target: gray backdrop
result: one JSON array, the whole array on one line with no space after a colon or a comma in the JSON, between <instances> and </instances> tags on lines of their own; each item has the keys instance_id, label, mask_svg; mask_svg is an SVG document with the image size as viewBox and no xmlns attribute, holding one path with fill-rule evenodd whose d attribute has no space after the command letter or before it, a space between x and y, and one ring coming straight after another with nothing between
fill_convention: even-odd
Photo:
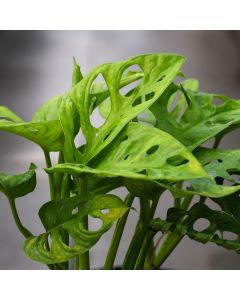
<instances>
[{"instance_id":1,"label":"gray backdrop","mask_svg":"<svg viewBox=\"0 0 240 300\"><path fill-rule=\"evenodd\" d=\"M240 94L240 64L239 60L240 40L240 33L235 31L112 31L0 31L0 105L6 105L12 109L24 119L29 120L37 108L48 99L69 89L71 83L72 57L75 56L80 64L84 74L98 64L111 61L122 60L138 54L154 52L172 52L187 56L187 61L183 69L187 77L199 78L201 91L222 93L232 97L239 98ZM41 150L33 144L13 135L0 132L0 171L12 173L25 171L31 161L38 165L37 173L38 183L36 190L31 194L23 198L17 199L17 205L24 224L32 229L33 233L37 234L43 231L37 213L40 206L49 199L47 187L47 176L41 169L44 165ZM203 245L185 238L164 265L165 268L180 269L240 269L240 256L231 251L227 251L212 244ZM0 269L45 269L45 266L29 261L22 252L23 239L15 227L6 198L1 193L0 198ZM91 252L93 267L99 267L103 265L103 260L112 230L102 237L100 241ZM133 225L136 220L136 214L131 211L131 217L127 225L127 229L116 262L120 262L125 250L125 246L129 240L133 231ZM221 145L225 148L239 148L238 132L234 132L227 137ZM166 213L167 207L171 204L169 194L165 193L161 208L157 213L162 216ZM117 190L120 195L126 194L125 190Z\"/></svg>"}]
</instances>

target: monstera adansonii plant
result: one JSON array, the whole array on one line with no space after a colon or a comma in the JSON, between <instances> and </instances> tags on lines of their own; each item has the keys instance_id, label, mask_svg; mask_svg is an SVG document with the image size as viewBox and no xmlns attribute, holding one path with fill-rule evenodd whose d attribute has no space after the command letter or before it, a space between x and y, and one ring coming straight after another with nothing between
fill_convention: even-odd
<instances>
[{"instance_id":1,"label":"monstera adansonii plant","mask_svg":"<svg viewBox=\"0 0 240 300\"><path fill-rule=\"evenodd\" d=\"M0 189L9 201L10 206L16 225L25 238L23 249L28 258L46 265L53 270L64 270L70 268L69 260L75 261L75 269L90 269L89 251L113 225L114 229L110 244L106 246L106 258L103 264L103 269L114 269L116 257L130 210L138 215L138 222L121 264L121 269L159 269L184 236L202 243L212 242L222 247L240 252L240 182L238 178L240 171L240 149L228 150L219 148L220 141L225 135L240 126L240 101L222 95L199 92L197 79L186 79L181 69L185 59L181 55L169 54L147 54L134 57L124 61L99 65L84 77L75 59L73 66L72 87L69 91L46 102L35 114L30 122L26 122L5 106L0 106L0 129L23 137L39 145L43 151L46 163L45 170L49 179L50 199L39 210L39 217L46 231L35 236L21 222L15 205L16 199L33 191L36 185L36 166L32 163L28 171L17 175L0 174ZM160 218L155 211L161 204L160 197L167 189L172 196L172 207L167 210L166 218ZM101 228L93 231L88 228L89 217L101 219ZM123 187L129 190L126 198L122 199L114 193L115 188ZM97 127L93 121L95 110L99 111L104 121ZM197 230L195 225L201 218L208 222L208 226L202 230ZM53 151L58 153L58 163L53 166L50 155ZM211 202L216 202L220 210L211 209ZM208 140L214 140L212 147L206 145ZM133 207L139 201L139 210ZM79 138L85 142L79 144Z\"/></svg>"}]
</instances>

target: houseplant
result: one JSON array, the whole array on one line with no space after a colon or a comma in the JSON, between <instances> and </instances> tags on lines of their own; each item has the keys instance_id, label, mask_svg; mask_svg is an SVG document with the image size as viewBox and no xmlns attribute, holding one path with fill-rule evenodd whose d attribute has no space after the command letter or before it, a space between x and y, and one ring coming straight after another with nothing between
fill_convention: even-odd
<instances>
[{"instance_id":1,"label":"houseplant","mask_svg":"<svg viewBox=\"0 0 240 300\"><path fill-rule=\"evenodd\" d=\"M74 59L71 91L47 101L34 115L31 122L26 122L6 107L0 106L0 129L27 138L42 147L46 163L46 170L49 180L50 200L39 209L39 216L46 231L35 237L21 222L15 204L16 199L33 191L36 185L35 165L31 164L27 172L16 175L7 175L0 172L0 189L8 199L16 225L25 238L24 251L29 258L47 265L51 269L69 269L69 259L75 259L75 269L90 269L89 252L105 232L116 224L103 269L114 269L115 259L129 212L133 208L133 202L136 197L140 203L139 219L121 267L123 269L158 269L185 235L202 243L212 242L220 246L236 251L240 250L240 199L239 194L240 150L224 150L219 148L220 139L240 125L240 101L221 95L198 92L198 81L185 78L181 70L185 58L179 55L171 54L149 54L133 57L126 61L106 64L97 67L83 77L79 66ZM160 198L165 190L170 190L174 205L169 209L165 221L154 214ZM101 229L94 231L88 230L88 215L102 220ZM97 108L106 121L98 127L91 121L91 116ZM121 199L110 191L122 186L130 191L125 199ZM196 230L195 223L200 219L206 219L210 224L203 230ZM207 198L221 206L219 211L211 209L205 202ZM50 152L58 152L58 164L52 165ZM74 142L79 134L84 135L85 143L79 146ZM213 147L207 147L202 144L214 138ZM157 242L154 238L159 231L163 234ZM230 232L235 235L234 240L225 235ZM100 74L104 82L96 81ZM180 78L182 83L176 83Z\"/></svg>"}]
</instances>

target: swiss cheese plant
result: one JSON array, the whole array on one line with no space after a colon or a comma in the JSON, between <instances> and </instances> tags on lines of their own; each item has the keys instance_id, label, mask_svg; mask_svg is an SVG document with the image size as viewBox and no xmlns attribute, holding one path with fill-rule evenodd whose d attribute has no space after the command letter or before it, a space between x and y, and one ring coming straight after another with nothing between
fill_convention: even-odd
<instances>
[{"instance_id":1,"label":"swiss cheese plant","mask_svg":"<svg viewBox=\"0 0 240 300\"><path fill-rule=\"evenodd\" d=\"M32 163L28 171L15 175L0 174L0 189L8 199L15 223L25 239L23 247L26 256L55 270L70 268L69 260L75 260L75 269L90 269L89 251L113 225L114 229L110 244L106 246L106 259L103 263L103 269L114 269L116 257L130 210L139 216L132 239L125 252L120 268L125 269L158 269L185 235L201 243L212 242L219 246L239 252L240 248L240 181L237 177L240 173L240 150L223 149L219 147L222 137L240 126L240 101L221 95L200 92L197 79L186 79L181 70L185 57L173 54L148 54L134 57L124 61L99 65L84 77L75 59L73 65L72 88L64 94L54 97L40 107L30 122L24 121L15 113L6 107L0 105L0 129L27 139L39 145L43 151L46 163L46 175L49 179L50 198L39 210L39 217L46 231L34 235L23 225L15 204L18 198L32 192L36 185L36 166ZM172 206L168 211L165 219L159 217L156 213L157 206L161 206L160 197L168 189L172 198ZM90 230L88 224L89 216L100 219L102 225L97 231ZM126 198L122 199L114 193L115 188L123 187L129 190ZM97 127L93 121L93 115L96 109L102 115L103 123ZM209 225L203 230L197 230L195 224L200 219L206 219ZM50 152L58 152L58 164L52 165ZM219 210L211 209L211 201L219 204ZM205 146L208 140L214 140L213 146ZM134 208L136 201L140 202L139 211ZM81 145L77 142L81 134L84 141ZM227 236L229 232L235 235L234 239Z\"/></svg>"}]
</instances>

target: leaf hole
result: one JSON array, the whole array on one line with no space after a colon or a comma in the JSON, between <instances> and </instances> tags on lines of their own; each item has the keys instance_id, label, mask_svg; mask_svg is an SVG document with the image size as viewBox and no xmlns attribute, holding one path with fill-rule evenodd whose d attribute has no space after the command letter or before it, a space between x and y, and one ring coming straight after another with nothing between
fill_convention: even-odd
<instances>
[{"instance_id":1,"label":"leaf hole","mask_svg":"<svg viewBox=\"0 0 240 300\"><path fill-rule=\"evenodd\" d=\"M103 224L103 221L99 218L93 217L89 215L88 216L88 222L89 220L88 229L90 231L94 231L92 232L100 230Z\"/></svg>"},{"instance_id":2,"label":"leaf hole","mask_svg":"<svg viewBox=\"0 0 240 300\"><path fill-rule=\"evenodd\" d=\"M127 140L128 138L128 136L124 136L124 137L120 139L120 143L121 143Z\"/></svg>"},{"instance_id":3,"label":"leaf hole","mask_svg":"<svg viewBox=\"0 0 240 300\"><path fill-rule=\"evenodd\" d=\"M103 214L107 214L111 211L107 208L106 209L102 209L101 212Z\"/></svg>"},{"instance_id":4,"label":"leaf hole","mask_svg":"<svg viewBox=\"0 0 240 300\"><path fill-rule=\"evenodd\" d=\"M127 160L128 159L130 155L129 154L125 156L124 159L125 160Z\"/></svg>"},{"instance_id":5,"label":"leaf hole","mask_svg":"<svg viewBox=\"0 0 240 300\"><path fill-rule=\"evenodd\" d=\"M239 236L235 233L228 231L224 231L222 234L222 238L225 240L235 241L238 240Z\"/></svg>"},{"instance_id":6,"label":"leaf hole","mask_svg":"<svg viewBox=\"0 0 240 300\"><path fill-rule=\"evenodd\" d=\"M184 158L180 155L176 155L174 156L173 156L167 159L167 163L173 166L178 166L183 165L189 162L189 160Z\"/></svg>"},{"instance_id":7,"label":"leaf hole","mask_svg":"<svg viewBox=\"0 0 240 300\"><path fill-rule=\"evenodd\" d=\"M213 100L213 104L217 106L223 105L224 103L224 101L218 98L214 98Z\"/></svg>"},{"instance_id":8,"label":"leaf hole","mask_svg":"<svg viewBox=\"0 0 240 300\"><path fill-rule=\"evenodd\" d=\"M152 146L152 147L148 149L146 153L149 155L153 154L158 150L159 146L160 145L154 145L156 146Z\"/></svg>"},{"instance_id":9,"label":"leaf hole","mask_svg":"<svg viewBox=\"0 0 240 300\"><path fill-rule=\"evenodd\" d=\"M143 170L137 173L140 174L147 175L147 172L145 168L144 170Z\"/></svg>"},{"instance_id":10,"label":"leaf hole","mask_svg":"<svg viewBox=\"0 0 240 300\"><path fill-rule=\"evenodd\" d=\"M210 227L210 221L208 219L204 218L199 218L201 219L196 220L193 226L193 229L196 231L200 232L204 231Z\"/></svg>"},{"instance_id":11,"label":"leaf hole","mask_svg":"<svg viewBox=\"0 0 240 300\"><path fill-rule=\"evenodd\" d=\"M76 207L72 210L71 214L73 215L76 215L78 212L78 207Z\"/></svg>"},{"instance_id":12,"label":"leaf hole","mask_svg":"<svg viewBox=\"0 0 240 300\"><path fill-rule=\"evenodd\" d=\"M123 96L127 96L127 97L131 95L137 87L141 84L142 78L139 78L134 81L126 85L119 89L119 94ZM137 73L142 73L142 70L138 64L134 64L134 65L128 67L123 71L120 83L125 81L128 76L136 74L137 76Z\"/></svg>"}]
</instances>

